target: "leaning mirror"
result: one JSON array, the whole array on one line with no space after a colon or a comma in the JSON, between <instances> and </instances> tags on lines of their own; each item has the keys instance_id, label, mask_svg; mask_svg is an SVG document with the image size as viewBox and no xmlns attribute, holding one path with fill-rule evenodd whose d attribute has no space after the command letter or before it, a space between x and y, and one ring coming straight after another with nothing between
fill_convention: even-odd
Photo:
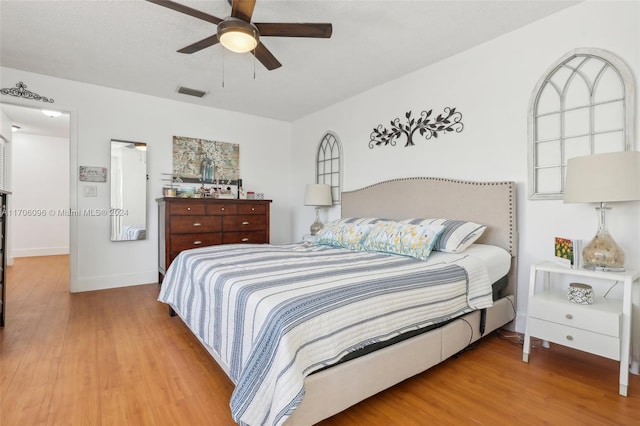
<instances>
[{"instance_id":1,"label":"leaning mirror","mask_svg":"<svg viewBox=\"0 0 640 426\"><path fill-rule=\"evenodd\" d=\"M147 181L146 158L147 143L118 140L112 139L111 144L111 205L111 241L129 241L146 239L146 191Z\"/></svg>"}]
</instances>

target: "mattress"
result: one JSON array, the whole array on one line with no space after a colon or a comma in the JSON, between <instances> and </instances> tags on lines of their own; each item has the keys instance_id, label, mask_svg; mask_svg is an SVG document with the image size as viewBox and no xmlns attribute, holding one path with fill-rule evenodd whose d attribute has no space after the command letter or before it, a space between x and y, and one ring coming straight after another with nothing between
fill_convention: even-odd
<instances>
[{"instance_id":1,"label":"mattress","mask_svg":"<svg viewBox=\"0 0 640 426\"><path fill-rule=\"evenodd\" d=\"M378 342L390 340L406 332L430 326L492 304L491 282L507 273L511 255L497 247L477 245L460 254L434 252L426 262L400 256L359 252L327 247L294 244L281 246L259 245L229 245L208 247L182 252L171 265L164 280L159 300L171 305L218 362L236 385L231 404L233 417L239 424L282 424L304 397L304 377L319 369L337 362L346 354Z\"/></svg>"}]
</instances>

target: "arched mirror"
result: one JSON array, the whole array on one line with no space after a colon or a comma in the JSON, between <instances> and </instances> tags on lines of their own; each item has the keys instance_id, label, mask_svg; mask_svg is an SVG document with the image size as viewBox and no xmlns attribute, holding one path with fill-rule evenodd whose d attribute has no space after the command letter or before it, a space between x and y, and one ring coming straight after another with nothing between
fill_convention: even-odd
<instances>
[{"instance_id":1,"label":"arched mirror","mask_svg":"<svg viewBox=\"0 0 640 426\"><path fill-rule=\"evenodd\" d=\"M146 239L146 192L147 180L146 157L146 143L111 139L111 205L111 241L129 241Z\"/></svg>"}]
</instances>

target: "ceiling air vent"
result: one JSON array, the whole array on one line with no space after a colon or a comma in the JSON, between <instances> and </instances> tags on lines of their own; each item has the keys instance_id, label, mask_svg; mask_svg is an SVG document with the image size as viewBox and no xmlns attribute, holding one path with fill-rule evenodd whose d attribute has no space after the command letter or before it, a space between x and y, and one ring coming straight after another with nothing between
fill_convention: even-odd
<instances>
[{"instance_id":1,"label":"ceiling air vent","mask_svg":"<svg viewBox=\"0 0 640 426\"><path fill-rule=\"evenodd\" d=\"M179 86L177 92L179 93L187 95L201 98L208 94L204 91L194 89L181 86Z\"/></svg>"}]
</instances>

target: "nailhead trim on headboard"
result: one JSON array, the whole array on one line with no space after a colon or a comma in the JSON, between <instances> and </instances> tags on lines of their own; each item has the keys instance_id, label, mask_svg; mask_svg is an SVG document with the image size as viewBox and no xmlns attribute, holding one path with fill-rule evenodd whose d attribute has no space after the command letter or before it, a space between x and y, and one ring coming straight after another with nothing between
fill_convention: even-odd
<instances>
[{"instance_id":1,"label":"nailhead trim on headboard","mask_svg":"<svg viewBox=\"0 0 640 426\"><path fill-rule=\"evenodd\" d=\"M514 197L515 183L511 181L494 181L480 182L446 178L430 177L410 177L408 178L400 178L383 181L357 189L348 191L344 191L344 193L355 193L377 187L389 183L402 181L421 180L446 182L460 184L476 186L488 186L507 185L509 190L509 227L510 231L509 240L509 252L515 256L516 244L515 220L514 213L514 205L515 201Z\"/></svg>"}]
</instances>

